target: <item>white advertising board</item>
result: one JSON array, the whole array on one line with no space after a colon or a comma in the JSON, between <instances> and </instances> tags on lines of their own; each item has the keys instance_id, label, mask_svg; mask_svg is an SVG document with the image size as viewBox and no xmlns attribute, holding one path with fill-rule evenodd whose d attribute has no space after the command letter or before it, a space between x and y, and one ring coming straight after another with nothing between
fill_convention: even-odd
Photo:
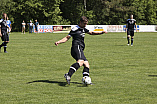
<instances>
[{"instance_id":1,"label":"white advertising board","mask_svg":"<svg viewBox=\"0 0 157 104\"><path fill-rule=\"evenodd\" d=\"M70 32L71 28L72 28L77 25L39 25L38 29L39 31L39 33L51 32L58 33L66 33ZM86 28L90 31L100 31L115 32L125 32L126 26L127 25L87 25ZM137 25L137 31L140 32L157 32L157 25ZM136 31L135 27L134 30L135 31ZM35 28L34 31L35 33Z\"/></svg>"},{"instance_id":2,"label":"white advertising board","mask_svg":"<svg viewBox=\"0 0 157 104\"><path fill-rule=\"evenodd\" d=\"M157 25L140 25L139 33L140 32L157 32Z\"/></svg>"}]
</instances>

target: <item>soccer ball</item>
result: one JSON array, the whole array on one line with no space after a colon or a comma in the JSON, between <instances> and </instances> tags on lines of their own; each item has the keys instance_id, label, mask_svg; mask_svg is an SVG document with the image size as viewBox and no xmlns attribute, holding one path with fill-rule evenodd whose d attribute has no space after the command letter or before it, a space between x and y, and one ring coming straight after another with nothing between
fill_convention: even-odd
<instances>
[{"instance_id":1,"label":"soccer ball","mask_svg":"<svg viewBox=\"0 0 157 104\"><path fill-rule=\"evenodd\" d=\"M87 76L84 76L82 79L82 83L88 85L92 83L91 80L91 78Z\"/></svg>"}]
</instances>

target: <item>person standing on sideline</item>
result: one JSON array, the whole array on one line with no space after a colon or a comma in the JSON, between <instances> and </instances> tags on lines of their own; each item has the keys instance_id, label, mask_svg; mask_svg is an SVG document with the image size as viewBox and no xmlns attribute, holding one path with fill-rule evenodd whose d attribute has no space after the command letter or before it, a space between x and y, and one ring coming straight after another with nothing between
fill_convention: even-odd
<instances>
[{"instance_id":1,"label":"person standing on sideline","mask_svg":"<svg viewBox=\"0 0 157 104\"><path fill-rule=\"evenodd\" d=\"M89 76L89 63L84 54L85 45L84 41L85 33L87 33L91 35L99 35L104 33L108 33L105 31L99 32L89 31L89 30L85 28L88 22L88 19L84 16L82 16L78 25L72 28L68 35L62 39L56 42L55 43L56 47L57 46L62 43L64 43L70 39L71 37L73 38L71 50L71 55L76 61L76 63L72 64L69 70L70 71L63 76L65 77L68 84L70 85L70 81L73 74L82 66L84 66L83 73L83 77L88 76Z\"/></svg>"},{"instance_id":2,"label":"person standing on sideline","mask_svg":"<svg viewBox=\"0 0 157 104\"><path fill-rule=\"evenodd\" d=\"M34 25L30 19L30 23L28 23L29 27L29 33L32 33L33 25Z\"/></svg>"},{"instance_id":3,"label":"person standing on sideline","mask_svg":"<svg viewBox=\"0 0 157 104\"><path fill-rule=\"evenodd\" d=\"M130 19L127 20L126 28L127 36L128 44L127 44L129 47L130 43L130 35L131 37L131 46L133 46L134 36L134 25L136 27L136 31L137 33L137 28L136 21L137 20L133 19L133 15L130 15Z\"/></svg>"},{"instance_id":4,"label":"person standing on sideline","mask_svg":"<svg viewBox=\"0 0 157 104\"><path fill-rule=\"evenodd\" d=\"M9 28L7 28L7 31L10 36L11 28L11 22L7 16L7 26L8 24Z\"/></svg>"},{"instance_id":5,"label":"person standing on sideline","mask_svg":"<svg viewBox=\"0 0 157 104\"><path fill-rule=\"evenodd\" d=\"M22 35L24 33L25 35L25 26L26 24L23 19L22 26Z\"/></svg>"},{"instance_id":6,"label":"person standing on sideline","mask_svg":"<svg viewBox=\"0 0 157 104\"><path fill-rule=\"evenodd\" d=\"M3 19L0 20L0 34L2 41L4 41L0 46L0 51L2 46L4 47L4 53L7 53L6 49L7 47L7 45L9 41L9 36L7 32L7 28L9 28L10 30L10 28L7 24L7 14L5 13L2 14Z\"/></svg>"},{"instance_id":7,"label":"person standing on sideline","mask_svg":"<svg viewBox=\"0 0 157 104\"><path fill-rule=\"evenodd\" d=\"M35 29L38 34L38 29L39 21L38 23L36 18L35 22L34 26L35 24Z\"/></svg>"}]
</instances>

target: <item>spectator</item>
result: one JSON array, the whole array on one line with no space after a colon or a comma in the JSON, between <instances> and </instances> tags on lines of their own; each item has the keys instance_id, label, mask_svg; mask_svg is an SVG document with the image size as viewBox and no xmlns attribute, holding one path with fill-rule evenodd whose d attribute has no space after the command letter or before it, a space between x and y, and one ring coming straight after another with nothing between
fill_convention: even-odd
<instances>
[{"instance_id":1,"label":"spectator","mask_svg":"<svg viewBox=\"0 0 157 104\"><path fill-rule=\"evenodd\" d=\"M32 33L33 25L34 25L30 19L30 23L28 23L29 27L29 33Z\"/></svg>"},{"instance_id":2,"label":"spectator","mask_svg":"<svg viewBox=\"0 0 157 104\"><path fill-rule=\"evenodd\" d=\"M26 24L23 19L22 26L22 35L24 33L25 35L25 26Z\"/></svg>"},{"instance_id":3,"label":"spectator","mask_svg":"<svg viewBox=\"0 0 157 104\"><path fill-rule=\"evenodd\" d=\"M38 33L38 29L39 21L38 23L36 18L35 23L35 27L36 33Z\"/></svg>"}]
</instances>

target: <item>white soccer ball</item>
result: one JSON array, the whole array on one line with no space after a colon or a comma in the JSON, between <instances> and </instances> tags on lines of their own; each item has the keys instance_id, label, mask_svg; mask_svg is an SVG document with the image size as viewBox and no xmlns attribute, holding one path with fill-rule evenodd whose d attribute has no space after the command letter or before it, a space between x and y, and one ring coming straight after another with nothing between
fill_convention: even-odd
<instances>
[{"instance_id":1,"label":"white soccer ball","mask_svg":"<svg viewBox=\"0 0 157 104\"><path fill-rule=\"evenodd\" d=\"M87 76L84 76L82 79L83 84L84 84L88 85L92 83L91 80L91 78Z\"/></svg>"}]
</instances>

